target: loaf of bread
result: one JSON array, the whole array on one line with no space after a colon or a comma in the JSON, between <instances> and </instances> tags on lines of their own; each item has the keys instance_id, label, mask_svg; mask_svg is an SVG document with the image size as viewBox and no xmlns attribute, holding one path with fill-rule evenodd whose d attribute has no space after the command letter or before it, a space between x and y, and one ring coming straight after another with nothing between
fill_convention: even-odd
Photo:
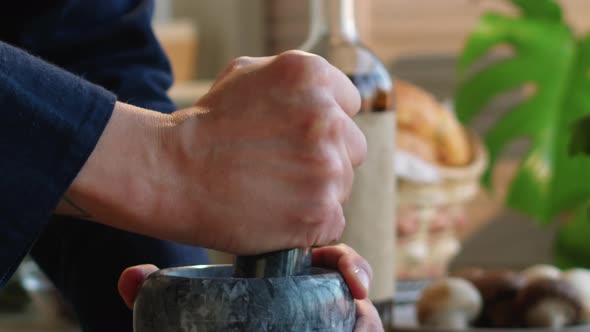
<instances>
[{"instance_id":1,"label":"loaf of bread","mask_svg":"<svg viewBox=\"0 0 590 332\"><path fill-rule=\"evenodd\" d=\"M429 142L414 134L410 131L405 129L398 129L396 133L396 144L397 148L410 153L429 163L436 164L438 159L437 156L437 152L433 144L429 144Z\"/></svg>"},{"instance_id":2,"label":"loaf of bread","mask_svg":"<svg viewBox=\"0 0 590 332\"><path fill-rule=\"evenodd\" d=\"M424 140L430 144L436 139L438 123L442 114L441 113L440 106L434 97L425 91L406 81L400 80L396 80L394 92L395 105L397 124L398 130L406 131Z\"/></svg>"},{"instance_id":3,"label":"loaf of bread","mask_svg":"<svg viewBox=\"0 0 590 332\"><path fill-rule=\"evenodd\" d=\"M406 81L397 78L395 88L395 108L397 115L397 147L406 151L412 153L426 161L445 166L463 166L469 163L472 157L471 147L465 130L455 117L453 113L442 106L433 95L418 87Z\"/></svg>"},{"instance_id":4,"label":"loaf of bread","mask_svg":"<svg viewBox=\"0 0 590 332\"><path fill-rule=\"evenodd\" d=\"M463 126L459 123L452 112L443 109L443 116L441 116L437 133L438 159L442 164L449 166L462 166L468 164L471 160L472 156L471 146Z\"/></svg>"}]
</instances>

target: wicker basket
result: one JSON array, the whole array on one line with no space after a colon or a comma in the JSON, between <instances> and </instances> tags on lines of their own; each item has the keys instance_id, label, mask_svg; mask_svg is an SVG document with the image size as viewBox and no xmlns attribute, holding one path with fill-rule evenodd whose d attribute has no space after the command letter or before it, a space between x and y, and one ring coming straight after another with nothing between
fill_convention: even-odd
<instances>
[{"instance_id":1,"label":"wicker basket","mask_svg":"<svg viewBox=\"0 0 590 332\"><path fill-rule=\"evenodd\" d=\"M463 167L439 167L441 181L434 184L426 184L407 181L402 179L398 180L397 217L397 232L398 243L396 254L397 278L403 280L433 278L446 274L448 265L451 259L457 255L461 246L457 236L457 230L468 221L468 216L465 216L464 207L479 191L480 178L487 165L488 160L487 153L479 137L473 132L468 130L468 136L472 146L473 156L472 162Z\"/></svg>"}]
</instances>

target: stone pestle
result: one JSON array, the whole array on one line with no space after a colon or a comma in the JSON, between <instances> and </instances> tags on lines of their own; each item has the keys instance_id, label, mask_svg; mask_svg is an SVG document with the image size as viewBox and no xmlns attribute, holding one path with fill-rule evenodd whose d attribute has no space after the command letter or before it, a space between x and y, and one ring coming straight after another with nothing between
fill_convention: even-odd
<instances>
[{"instance_id":1,"label":"stone pestle","mask_svg":"<svg viewBox=\"0 0 590 332\"><path fill-rule=\"evenodd\" d=\"M234 266L234 277L239 278L264 278L285 277L299 275L309 275L311 270L312 261L311 248L295 248L297 249L282 250L264 254L249 256L237 256Z\"/></svg>"},{"instance_id":2,"label":"stone pestle","mask_svg":"<svg viewBox=\"0 0 590 332\"><path fill-rule=\"evenodd\" d=\"M355 324L355 308L354 301L342 276L336 271L311 266L311 248L285 250L253 256L238 256L234 265L204 265L165 269L151 274L141 287L134 306L134 332L192 332L227 331L262 332L269 331L286 332L290 331L305 332L352 332Z\"/></svg>"}]
</instances>

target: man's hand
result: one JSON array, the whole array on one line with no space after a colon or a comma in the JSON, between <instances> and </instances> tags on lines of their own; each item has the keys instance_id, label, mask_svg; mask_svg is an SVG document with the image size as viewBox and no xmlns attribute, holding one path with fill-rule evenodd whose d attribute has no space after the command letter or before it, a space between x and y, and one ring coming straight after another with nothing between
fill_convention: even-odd
<instances>
[{"instance_id":1,"label":"man's hand","mask_svg":"<svg viewBox=\"0 0 590 332\"><path fill-rule=\"evenodd\" d=\"M345 245L337 245L312 250L314 265L334 269L338 269L345 279L354 298L355 298L357 319L355 332L375 332L384 331L377 312L375 308L367 298L372 272L371 268L367 262L351 248ZM127 269L121 274L118 285L120 294L127 306L132 310L134 301L143 282L150 274L158 270L157 266L151 265L139 265Z\"/></svg>"},{"instance_id":2,"label":"man's hand","mask_svg":"<svg viewBox=\"0 0 590 332\"><path fill-rule=\"evenodd\" d=\"M354 250L348 246L343 244L313 249L312 254L313 265L327 268L336 269L342 274L352 294L355 299L357 320L354 332L378 332L383 331L383 326L376 309L367 297L368 296L373 273L370 264Z\"/></svg>"},{"instance_id":3,"label":"man's hand","mask_svg":"<svg viewBox=\"0 0 590 332\"><path fill-rule=\"evenodd\" d=\"M366 154L366 142L362 133L350 118L360 108L360 97L355 87L345 75L318 56L292 50L274 57L262 58L238 58L223 72L210 91L195 106L167 116L119 104L95 151L68 192L68 203L73 203L89 218L124 229L174 241L207 247L237 254L254 254L288 248L324 245L340 238L345 224L341 205L348 199L353 179L353 168L362 162Z\"/></svg>"}]
</instances>

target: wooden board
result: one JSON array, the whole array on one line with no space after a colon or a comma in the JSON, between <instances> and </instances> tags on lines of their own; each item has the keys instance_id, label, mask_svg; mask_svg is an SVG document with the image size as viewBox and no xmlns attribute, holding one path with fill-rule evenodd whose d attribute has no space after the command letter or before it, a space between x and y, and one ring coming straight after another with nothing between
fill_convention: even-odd
<instances>
[{"instance_id":1,"label":"wooden board","mask_svg":"<svg viewBox=\"0 0 590 332\"><path fill-rule=\"evenodd\" d=\"M418 54L437 53L457 53L461 48L467 35L473 28L481 14L492 9L514 15L514 10L509 6L507 1L489 0L418 0L414 1L402 0L357 0L357 13L359 29L364 40L385 63L391 63L398 57ZM307 34L309 15L308 1L266 0L266 21L268 34L266 38L267 53L276 53L284 50L298 47L304 40ZM566 18L578 32L590 30L590 0L561 0Z\"/></svg>"}]
</instances>

